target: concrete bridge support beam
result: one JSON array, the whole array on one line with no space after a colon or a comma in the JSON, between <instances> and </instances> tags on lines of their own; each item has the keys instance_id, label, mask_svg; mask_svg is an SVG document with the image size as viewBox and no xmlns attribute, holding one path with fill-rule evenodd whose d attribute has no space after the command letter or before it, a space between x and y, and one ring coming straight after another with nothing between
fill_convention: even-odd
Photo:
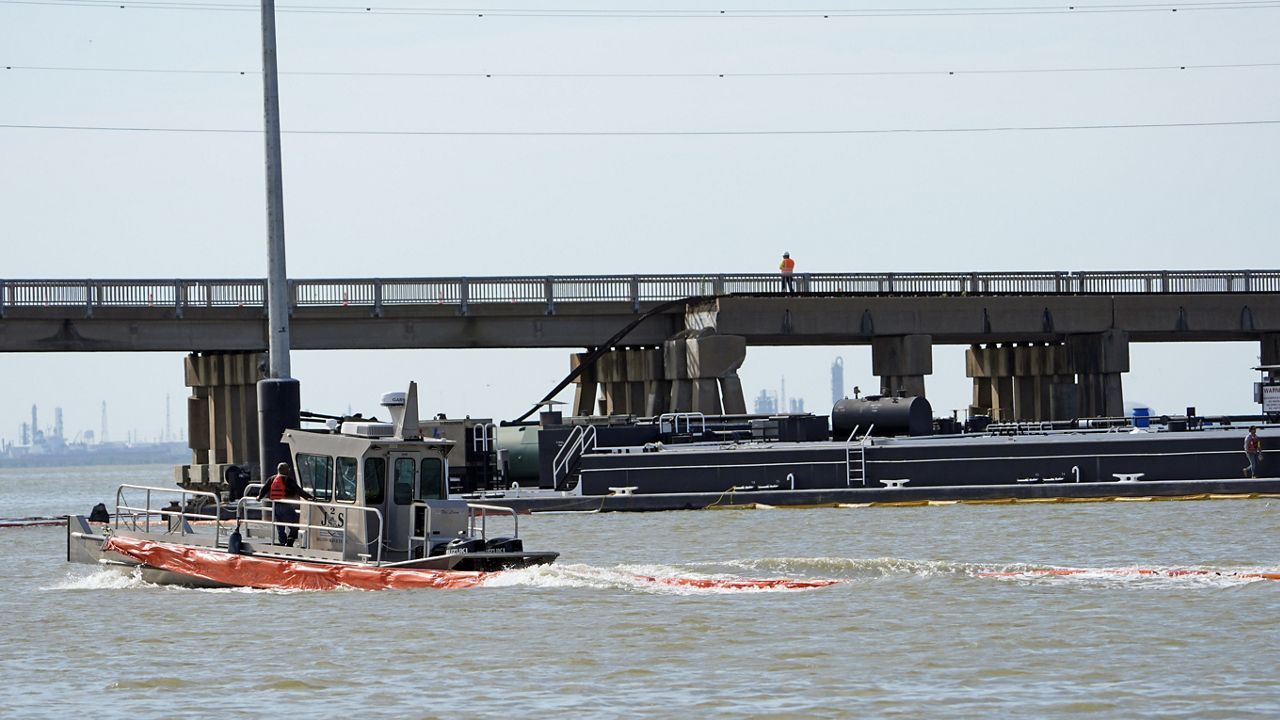
<instances>
[{"instance_id":1,"label":"concrete bridge support beam","mask_svg":"<svg viewBox=\"0 0 1280 720\"><path fill-rule=\"evenodd\" d=\"M610 350L602 355L596 362L596 373L603 390L602 405L602 415L631 415L631 406L626 377L626 357L624 351Z\"/></svg>"},{"instance_id":2,"label":"concrete bridge support beam","mask_svg":"<svg viewBox=\"0 0 1280 720\"><path fill-rule=\"evenodd\" d=\"M1263 334L1260 340L1260 365L1280 365L1280 334L1274 333ZM1280 371L1268 371L1268 380L1273 381L1280 381Z\"/></svg>"},{"instance_id":3,"label":"concrete bridge support beam","mask_svg":"<svg viewBox=\"0 0 1280 720\"><path fill-rule=\"evenodd\" d=\"M265 353L194 353L184 358L185 383L193 391L188 400L188 436L193 455L192 464L175 468L177 483L182 487L195 490L216 491L223 489L223 476L227 466L236 465L257 475L259 461L257 383L265 374Z\"/></svg>"},{"instance_id":4,"label":"concrete bridge support beam","mask_svg":"<svg viewBox=\"0 0 1280 720\"><path fill-rule=\"evenodd\" d=\"M880 377L882 395L925 396L925 375L932 374L932 339L930 335L915 334L899 336L877 337L872 339L872 373Z\"/></svg>"},{"instance_id":5,"label":"concrete bridge support beam","mask_svg":"<svg viewBox=\"0 0 1280 720\"><path fill-rule=\"evenodd\" d=\"M678 412L687 411L693 407L693 383L689 373L687 339L693 332L684 331L663 342L663 376L669 387L669 399L667 405L667 412Z\"/></svg>"},{"instance_id":6,"label":"concrete bridge support beam","mask_svg":"<svg viewBox=\"0 0 1280 720\"><path fill-rule=\"evenodd\" d=\"M599 387L596 370L594 366L585 369L575 380L575 392L573 404L570 415L579 417L593 415L596 411L596 403ZM570 356L570 369L574 370L582 364L588 353L575 353Z\"/></svg>"},{"instance_id":7,"label":"concrete bridge support beam","mask_svg":"<svg viewBox=\"0 0 1280 720\"><path fill-rule=\"evenodd\" d=\"M1079 417L1122 417L1124 413L1121 373L1129 371L1128 333L1116 329L1095 334L1068 336L1067 343L1078 380L1080 400Z\"/></svg>"},{"instance_id":8,"label":"concrete bridge support beam","mask_svg":"<svg viewBox=\"0 0 1280 720\"><path fill-rule=\"evenodd\" d=\"M688 410L708 414L746 414L746 405L737 371L745 360L746 350L746 339L742 336L713 334L705 332L685 340L687 352L687 369L692 382L692 406L687 408L674 407L672 411Z\"/></svg>"},{"instance_id":9,"label":"concrete bridge support beam","mask_svg":"<svg viewBox=\"0 0 1280 720\"><path fill-rule=\"evenodd\" d=\"M628 348L611 350L601 355L594 365L576 377L575 399L572 414L581 416L597 414L596 400L598 391L602 390L598 412L605 415L654 415L664 413L668 403L669 383L664 377L663 349L650 348ZM578 353L570 356L571 370L584 361L587 353Z\"/></svg>"},{"instance_id":10,"label":"concrete bridge support beam","mask_svg":"<svg viewBox=\"0 0 1280 720\"><path fill-rule=\"evenodd\" d=\"M1030 422L1054 419L1070 419L1076 417L1075 380L1070 368L1070 356L1062 345L1035 344L1005 345L972 346L966 353L966 375L974 380L973 402L969 409L970 415L987 415L997 422L1025 421Z\"/></svg>"}]
</instances>

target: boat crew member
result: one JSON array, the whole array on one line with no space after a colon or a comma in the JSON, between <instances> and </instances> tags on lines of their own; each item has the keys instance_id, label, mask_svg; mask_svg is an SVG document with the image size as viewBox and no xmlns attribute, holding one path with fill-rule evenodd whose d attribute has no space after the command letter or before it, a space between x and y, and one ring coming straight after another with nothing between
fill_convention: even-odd
<instances>
[{"instance_id":1,"label":"boat crew member","mask_svg":"<svg viewBox=\"0 0 1280 720\"><path fill-rule=\"evenodd\" d=\"M300 487L297 481L292 475L288 463L278 463L277 472L263 487L259 493L259 499L269 499L273 502L272 509L273 518L277 525L278 544L291 547L295 544L298 536L298 528L299 514L297 506L289 502L275 502L282 500L296 500L301 499L314 501L314 497Z\"/></svg>"},{"instance_id":2,"label":"boat crew member","mask_svg":"<svg viewBox=\"0 0 1280 720\"><path fill-rule=\"evenodd\" d=\"M1259 467L1261 456L1261 449L1260 440L1257 435L1257 429L1254 425L1249 430L1244 442L1244 448L1249 464L1244 470L1247 477L1255 478L1259 477Z\"/></svg>"},{"instance_id":3,"label":"boat crew member","mask_svg":"<svg viewBox=\"0 0 1280 720\"><path fill-rule=\"evenodd\" d=\"M794 293L793 270L794 272L795 262L791 257L789 252L784 252L782 258L779 268L781 276L782 291Z\"/></svg>"}]
</instances>

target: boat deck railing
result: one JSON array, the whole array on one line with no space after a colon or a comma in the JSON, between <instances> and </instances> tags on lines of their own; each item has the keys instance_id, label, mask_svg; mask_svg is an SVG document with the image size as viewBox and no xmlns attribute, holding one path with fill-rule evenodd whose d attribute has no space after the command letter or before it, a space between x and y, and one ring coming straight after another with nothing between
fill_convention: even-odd
<instances>
[{"instance_id":1,"label":"boat deck railing","mask_svg":"<svg viewBox=\"0 0 1280 720\"><path fill-rule=\"evenodd\" d=\"M376 525L377 531L373 536L361 541L360 545L375 549L373 553L355 553L360 560L380 564L382 560L382 547L383 515L379 509L348 504L285 499L275 500L262 500L259 507L249 507L250 497L242 497L237 504L237 523L249 528L265 528L270 546L281 547L277 542L279 528L297 528L302 550L317 550L314 540L322 534L330 538L339 539L337 552L348 560L348 542L350 534L347 529L351 524L351 513L361 513L364 517L363 528L367 534L372 523ZM276 520L273 511L276 503L296 506L299 511L299 522L287 522ZM322 519L321 523L306 522L302 519L312 517L311 509L319 510ZM250 513L258 509L262 513L256 518Z\"/></svg>"},{"instance_id":2,"label":"boat deck railing","mask_svg":"<svg viewBox=\"0 0 1280 720\"><path fill-rule=\"evenodd\" d=\"M519 516L513 508L501 506L468 502L465 532L467 538L478 538L488 542L488 515L506 515L511 517L513 526L511 538L519 538ZM431 501L418 501L413 503L410 508L411 521L407 546L409 556L412 557L416 548L421 546L423 557L430 555L430 541L434 534L434 529L432 525ZM421 527L418 527L419 510L421 510Z\"/></svg>"},{"instance_id":3,"label":"boat deck railing","mask_svg":"<svg viewBox=\"0 0 1280 720\"><path fill-rule=\"evenodd\" d=\"M166 488L133 484L123 484L117 487L114 527L145 533L161 532L183 536L194 534L191 522L212 522L215 528L214 543L217 544L222 535L221 514L221 499L216 493L170 487ZM190 508L206 508L212 505L212 512Z\"/></svg>"}]
</instances>

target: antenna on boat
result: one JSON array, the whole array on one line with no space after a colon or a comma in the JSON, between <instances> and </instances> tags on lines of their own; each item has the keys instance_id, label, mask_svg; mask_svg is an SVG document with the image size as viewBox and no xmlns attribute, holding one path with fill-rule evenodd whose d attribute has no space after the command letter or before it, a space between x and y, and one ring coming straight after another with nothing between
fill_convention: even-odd
<instances>
[{"instance_id":1,"label":"antenna on boat","mask_svg":"<svg viewBox=\"0 0 1280 720\"><path fill-rule=\"evenodd\" d=\"M380 404L388 409L395 432L396 437L407 440L422 439L418 416L417 383L411 381L407 392L396 391L383 394Z\"/></svg>"}]
</instances>

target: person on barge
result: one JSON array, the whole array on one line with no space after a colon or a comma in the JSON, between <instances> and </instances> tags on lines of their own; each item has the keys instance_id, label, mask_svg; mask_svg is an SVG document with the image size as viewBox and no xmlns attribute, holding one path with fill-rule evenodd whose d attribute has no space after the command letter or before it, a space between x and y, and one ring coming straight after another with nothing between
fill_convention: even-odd
<instances>
[{"instance_id":1,"label":"person on barge","mask_svg":"<svg viewBox=\"0 0 1280 720\"><path fill-rule=\"evenodd\" d=\"M1262 451L1259 437L1257 435L1257 426L1252 426L1249 430L1244 442L1244 448L1248 462L1248 467L1244 468L1244 472L1247 477L1255 478L1259 477L1259 470Z\"/></svg>"}]
</instances>

